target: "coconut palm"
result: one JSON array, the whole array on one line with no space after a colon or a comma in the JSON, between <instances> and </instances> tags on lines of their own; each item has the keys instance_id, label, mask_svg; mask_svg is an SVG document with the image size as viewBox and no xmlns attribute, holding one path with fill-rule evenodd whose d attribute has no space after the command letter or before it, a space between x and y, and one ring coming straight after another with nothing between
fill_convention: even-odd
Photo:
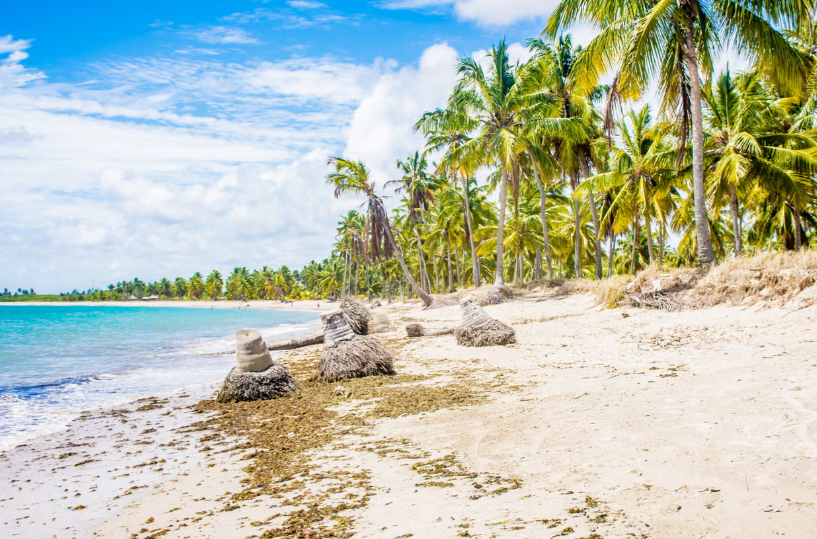
<instances>
[{"instance_id":1,"label":"coconut palm","mask_svg":"<svg viewBox=\"0 0 817 539\"><path fill-rule=\"evenodd\" d=\"M784 30L800 28L809 21L814 1L782 2L775 0L754 0L750 2L735 0L662 0L651 2L632 0L613 0L606 2L591 0L562 0L548 22L546 30L552 37L581 19L602 30L581 55L573 78L576 85L585 88L597 85L601 75L611 70L617 70L608 98L607 117L619 99L639 99L643 94L653 77L657 76L663 98L663 111L677 110L681 127L679 154L686 149L687 129L691 124L694 202L699 264L708 265L716 261L709 233L704 184L704 142L701 73L707 79L711 73L713 53L725 42L732 41L741 52L768 66L774 66L771 74L778 82L791 88L801 86L808 73L807 59L784 35Z\"/></svg>"},{"instance_id":2,"label":"coconut palm","mask_svg":"<svg viewBox=\"0 0 817 539\"><path fill-rule=\"evenodd\" d=\"M204 285L204 290L213 301L216 301L221 293L223 288L223 280L221 274L217 270L213 270L208 276Z\"/></svg>"},{"instance_id":3,"label":"coconut palm","mask_svg":"<svg viewBox=\"0 0 817 539\"><path fill-rule=\"evenodd\" d=\"M335 165L335 171L327 175L327 182L334 186L336 198L346 193L366 195L367 201L367 218L368 238L370 245L370 251L375 259L385 258L389 259L392 255L396 255L406 277L412 287L427 307L433 303L433 297L424 291L416 282L409 271L402 253L394 238L389 220L381 199L374 191L375 186L369 177L369 172L364 163L333 156L328 163Z\"/></svg>"}]
</instances>

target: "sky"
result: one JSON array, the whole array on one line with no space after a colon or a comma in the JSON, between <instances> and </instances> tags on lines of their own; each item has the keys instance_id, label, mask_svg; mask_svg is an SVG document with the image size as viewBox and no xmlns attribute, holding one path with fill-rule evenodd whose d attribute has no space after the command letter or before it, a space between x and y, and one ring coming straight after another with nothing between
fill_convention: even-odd
<instances>
[{"instance_id":1,"label":"sky","mask_svg":"<svg viewBox=\"0 0 817 539\"><path fill-rule=\"evenodd\" d=\"M423 112L443 105L454 84L456 62L463 54L483 58L491 46L506 38L513 58L525 58L524 40L538 35L557 0L379 0L371 1L291 0L142 0L138 2L40 0L0 0L4 15L0 22L0 288L23 288L48 293L100 287L122 280L173 278L217 269L227 276L235 266L297 268L330 255L339 215L360 205L360 200L336 200L325 179L328 158L334 154L367 162L378 185L398 177L395 161L422 147L422 138L410 128ZM593 32L576 28L574 42L587 43Z\"/></svg>"}]
</instances>

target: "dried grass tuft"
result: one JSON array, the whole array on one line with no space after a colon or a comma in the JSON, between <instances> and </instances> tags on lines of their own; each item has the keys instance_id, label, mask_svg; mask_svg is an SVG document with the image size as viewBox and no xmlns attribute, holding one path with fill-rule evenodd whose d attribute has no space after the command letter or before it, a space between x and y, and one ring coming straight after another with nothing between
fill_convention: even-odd
<instances>
[{"instance_id":1,"label":"dried grass tuft","mask_svg":"<svg viewBox=\"0 0 817 539\"><path fill-rule=\"evenodd\" d=\"M272 399L294 391L298 385L284 365L274 364L263 371L257 372L238 372L234 367L227 376L217 398L218 402L243 402Z\"/></svg>"},{"instance_id":2,"label":"dried grass tuft","mask_svg":"<svg viewBox=\"0 0 817 539\"><path fill-rule=\"evenodd\" d=\"M483 325L476 327L460 327L455 330L455 334L457 342L460 346L475 347L494 346L512 344L516 342L516 337L514 329L506 324L497 320L493 320Z\"/></svg>"},{"instance_id":3,"label":"dried grass tuft","mask_svg":"<svg viewBox=\"0 0 817 539\"><path fill-rule=\"evenodd\" d=\"M423 336L424 329L423 325L419 323L414 322L406 325L405 329L408 337L418 337Z\"/></svg>"},{"instance_id":4,"label":"dried grass tuft","mask_svg":"<svg viewBox=\"0 0 817 539\"><path fill-rule=\"evenodd\" d=\"M318 377L325 381L334 382L345 379L370 376L394 374L394 358L392 352L387 348L375 337L358 335L351 339L336 342L331 346L327 347L318 365Z\"/></svg>"},{"instance_id":5,"label":"dried grass tuft","mask_svg":"<svg viewBox=\"0 0 817 539\"><path fill-rule=\"evenodd\" d=\"M815 290L811 289L817 281L817 250L807 250L798 252L781 252L727 260L710 271L685 298L687 303L695 307L707 307L722 303L756 303L760 301L774 302L782 305L789 302L795 302L800 307L806 307L817 302Z\"/></svg>"}]
</instances>

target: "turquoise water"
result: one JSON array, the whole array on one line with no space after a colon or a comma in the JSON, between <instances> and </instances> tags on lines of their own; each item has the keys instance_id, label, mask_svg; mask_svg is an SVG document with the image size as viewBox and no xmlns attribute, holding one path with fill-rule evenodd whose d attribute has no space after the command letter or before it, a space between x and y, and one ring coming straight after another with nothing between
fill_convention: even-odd
<instances>
[{"instance_id":1,"label":"turquoise water","mask_svg":"<svg viewBox=\"0 0 817 539\"><path fill-rule=\"evenodd\" d=\"M318 321L318 313L305 311L131 306L36 306L0 305L0 450L5 450L37 435L59 429L84 410L121 403L148 396L159 395L219 381L225 376L234 363L233 356L209 356L201 354L234 349L234 333L243 328L257 328L268 341L282 334L302 330Z\"/></svg>"}]
</instances>

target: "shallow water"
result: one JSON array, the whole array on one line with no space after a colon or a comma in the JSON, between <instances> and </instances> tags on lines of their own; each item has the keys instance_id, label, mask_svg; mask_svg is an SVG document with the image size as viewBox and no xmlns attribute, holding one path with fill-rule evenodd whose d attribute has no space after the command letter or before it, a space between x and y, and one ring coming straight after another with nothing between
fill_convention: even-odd
<instances>
[{"instance_id":1,"label":"shallow water","mask_svg":"<svg viewBox=\"0 0 817 539\"><path fill-rule=\"evenodd\" d=\"M233 356L203 356L202 353L234 349L234 333L243 328L257 328L267 340L304 329L318 321L318 313L301 311L137 306L76 306L70 305L36 306L0 305L0 451L8 449L33 437L60 429L84 410L127 402L142 397L165 394L221 380L233 365Z\"/></svg>"}]
</instances>

